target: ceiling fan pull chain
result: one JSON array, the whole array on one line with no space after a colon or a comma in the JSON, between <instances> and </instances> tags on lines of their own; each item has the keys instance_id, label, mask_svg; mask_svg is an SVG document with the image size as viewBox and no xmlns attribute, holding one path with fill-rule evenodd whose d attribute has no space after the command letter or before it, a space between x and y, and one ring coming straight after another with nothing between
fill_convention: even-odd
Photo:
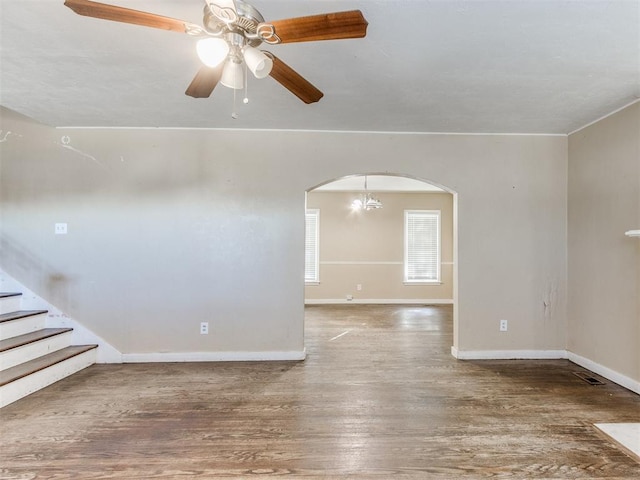
<instances>
[{"instance_id":1,"label":"ceiling fan pull chain","mask_svg":"<svg viewBox=\"0 0 640 480\"><path fill-rule=\"evenodd\" d=\"M237 109L236 106L237 106L236 99L236 90L234 87L233 92L233 110L231 115L232 119L238 119Z\"/></svg>"},{"instance_id":2,"label":"ceiling fan pull chain","mask_svg":"<svg viewBox=\"0 0 640 480\"><path fill-rule=\"evenodd\" d=\"M244 84L245 96L244 94L243 102L245 105L249 103L248 92L248 67L245 61L244 65L245 67Z\"/></svg>"}]
</instances>

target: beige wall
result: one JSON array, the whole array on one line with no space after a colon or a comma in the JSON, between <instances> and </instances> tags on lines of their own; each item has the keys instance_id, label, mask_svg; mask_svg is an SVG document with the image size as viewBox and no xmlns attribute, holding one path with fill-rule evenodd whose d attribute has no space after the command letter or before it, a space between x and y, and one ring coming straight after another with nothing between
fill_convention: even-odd
<instances>
[{"instance_id":1,"label":"beige wall","mask_svg":"<svg viewBox=\"0 0 640 480\"><path fill-rule=\"evenodd\" d=\"M346 301L346 295L353 295L353 302L380 301L406 301L453 300L453 195L448 193L394 193L376 192L375 196L383 202L383 208L378 210L354 212L350 207L351 202L360 194L355 192L312 192L307 195L307 207L320 209L320 284L305 287L305 298L309 301ZM404 268L404 211L409 209L441 210L441 285L407 285L403 284ZM361 292L356 289L358 284L362 286Z\"/></svg>"},{"instance_id":2,"label":"beige wall","mask_svg":"<svg viewBox=\"0 0 640 480\"><path fill-rule=\"evenodd\" d=\"M568 219L569 281L569 350L596 363L640 382L640 239L625 237L625 230L640 229L640 103L637 103L569 137L569 211Z\"/></svg>"},{"instance_id":3,"label":"beige wall","mask_svg":"<svg viewBox=\"0 0 640 480\"><path fill-rule=\"evenodd\" d=\"M332 179L364 172L404 174L445 186L457 193L458 249L458 302L455 341L459 350L542 350L566 347L566 272L567 138L562 136L393 134L146 129L54 129L37 125L3 108L0 114L0 129L11 132L0 145L2 208L0 266L23 284L96 332L122 352L302 351L304 343L304 223L305 191ZM68 236L53 235L54 222L68 222ZM210 322L210 335L199 335L199 322ZM498 332L499 319L509 319L509 332Z\"/></svg>"}]
</instances>

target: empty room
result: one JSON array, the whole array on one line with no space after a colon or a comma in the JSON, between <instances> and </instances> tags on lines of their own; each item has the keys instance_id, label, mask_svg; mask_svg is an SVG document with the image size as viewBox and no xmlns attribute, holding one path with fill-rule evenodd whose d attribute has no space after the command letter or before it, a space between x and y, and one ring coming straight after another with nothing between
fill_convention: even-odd
<instances>
[{"instance_id":1,"label":"empty room","mask_svg":"<svg viewBox=\"0 0 640 480\"><path fill-rule=\"evenodd\" d=\"M0 479L294 478L396 478L638 479L640 474L640 0L396 0L254 0L113 0L3 0L0 5Z\"/></svg>"}]
</instances>

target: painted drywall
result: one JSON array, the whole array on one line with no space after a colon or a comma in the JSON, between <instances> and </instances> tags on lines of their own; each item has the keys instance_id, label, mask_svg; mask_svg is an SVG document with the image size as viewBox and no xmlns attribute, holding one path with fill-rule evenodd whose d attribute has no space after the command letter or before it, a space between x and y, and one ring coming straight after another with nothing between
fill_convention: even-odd
<instances>
[{"instance_id":1,"label":"painted drywall","mask_svg":"<svg viewBox=\"0 0 640 480\"><path fill-rule=\"evenodd\" d=\"M315 301L346 301L346 296L351 295L354 301L420 301L453 301L453 195L448 193L402 193L376 192L375 196L383 202L383 209L367 211L353 211L349 205L360 194L356 192L325 192L311 191L307 197L307 207L320 210L320 236L319 241L320 284L305 286L305 298L308 303ZM441 212L441 283L430 285L404 285L404 210L437 210ZM357 285L361 285L361 290L357 290Z\"/></svg>"},{"instance_id":2,"label":"painted drywall","mask_svg":"<svg viewBox=\"0 0 640 480\"><path fill-rule=\"evenodd\" d=\"M568 324L569 329L568 350L640 383L640 239L624 236L626 231L640 228L640 102L569 136L569 202L568 217L569 283Z\"/></svg>"},{"instance_id":3,"label":"painted drywall","mask_svg":"<svg viewBox=\"0 0 640 480\"><path fill-rule=\"evenodd\" d=\"M329 180L364 172L398 173L416 177L457 192L458 251L458 297L454 343L458 350L546 350L564 348L566 340L566 232L567 138L559 136L389 134L218 130L124 129L56 129L38 125L4 108L0 116L0 129L11 132L0 145L2 180L1 268L109 342L123 354L193 352L301 352L304 345L304 226L305 192ZM55 222L68 222L68 235L53 235ZM498 332L499 319L509 319L509 332ZM210 335L199 335L199 323L208 320Z\"/></svg>"}]
</instances>

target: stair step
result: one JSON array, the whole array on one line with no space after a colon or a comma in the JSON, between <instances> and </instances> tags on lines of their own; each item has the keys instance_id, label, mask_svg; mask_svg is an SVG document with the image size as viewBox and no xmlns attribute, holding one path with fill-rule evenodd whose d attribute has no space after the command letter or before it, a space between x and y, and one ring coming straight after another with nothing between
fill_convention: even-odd
<instances>
[{"instance_id":1,"label":"stair step","mask_svg":"<svg viewBox=\"0 0 640 480\"><path fill-rule=\"evenodd\" d=\"M0 291L0 409L24 397L36 392L85 368L96 363L98 345L71 345L73 328L46 328L48 310L21 310L23 293Z\"/></svg>"},{"instance_id":2,"label":"stair step","mask_svg":"<svg viewBox=\"0 0 640 480\"><path fill-rule=\"evenodd\" d=\"M33 343L65 333L73 331L73 328L45 328L40 330L39 330L3 340L0 340L0 353Z\"/></svg>"},{"instance_id":3,"label":"stair step","mask_svg":"<svg viewBox=\"0 0 640 480\"><path fill-rule=\"evenodd\" d=\"M70 346L65 348L43 356L0 372L0 387L4 386L10 383L40 371L98 347L95 345L79 345L77 346Z\"/></svg>"},{"instance_id":4,"label":"stair step","mask_svg":"<svg viewBox=\"0 0 640 480\"><path fill-rule=\"evenodd\" d=\"M15 311L4 314L0 314L0 340L3 340L40 330L45 328L47 311L43 310L34 310L30 311Z\"/></svg>"},{"instance_id":5,"label":"stair step","mask_svg":"<svg viewBox=\"0 0 640 480\"><path fill-rule=\"evenodd\" d=\"M0 353L46 339L63 333L70 332L74 329L70 328L46 328L37 331L6 339L0 341Z\"/></svg>"},{"instance_id":6,"label":"stair step","mask_svg":"<svg viewBox=\"0 0 640 480\"><path fill-rule=\"evenodd\" d=\"M36 358L64 348L71 345L72 341L72 328L44 328L0 341L0 371L6 370L20 364L25 363Z\"/></svg>"},{"instance_id":7,"label":"stair step","mask_svg":"<svg viewBox=\"0 0 640 480\"><path fill-rule=\"evenodd\" d=\"M47 313L47 310L23 310L19 311L11 312L0 315L0 323L7 322L31 316L38 315L45 313Z\"/></svg>"},{"instance_id":8,"label":"stair step","mask_svg":"<svg viewBox=\"0 0 640 480\"><path fill-rule=\"evenodd\" d=\"M10 297L21 296L22 294L23 293L9 292L0 292L0 298L6 298Z\"/></svg>"},{"instance_id":9,"label":"stair step","mask_svg":"<svg viewBox=\"0 0 640 480\"><path fill-rule=\"evenodd\" d=\"M0 372L0 409L20 399L38 391L83 369L92 365L96 362L96 353L97 345L84 345L80 346L70 346Z\"/></svg>"},{"instance_id":10,"label":"stair step","mask_svg":"<svg viewBox=\"0 0 640 480\"><path fill-rule=\"evenodd\" d=\"M18 293L6 292L0 292L0 314L3 314L21 309L22 301L22 294Z\"/></svg>"}]
</instances>

